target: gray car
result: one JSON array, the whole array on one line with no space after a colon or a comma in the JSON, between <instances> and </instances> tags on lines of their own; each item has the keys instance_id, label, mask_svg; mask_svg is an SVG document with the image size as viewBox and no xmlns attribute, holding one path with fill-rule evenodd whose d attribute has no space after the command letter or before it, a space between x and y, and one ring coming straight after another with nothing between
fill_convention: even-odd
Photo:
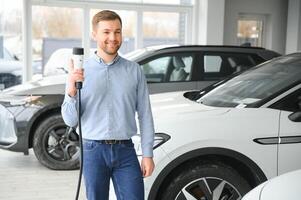
<instances>
[{"instance_id":1,"label":"gray car","mask_svg":"<svg viewBox=\"0 0 301 200\"><path fill-rule=\"evenodd\" d=\"M52 169L73 169L78 168L78 135L71 129L65 125L60 114L61 106L64 96L66 73L65 66L57 66L57 67L62 74L45 77L39 80L6 89L0 95L0 148L20 152L28 153L28 149L33 148L36 156L42 164ZM149 47L124 56L139 63L143 69L145 73L151 93L158 93L170 91L201 89L210 84L272 58L279 56L279 54L275 52L261 48L225 46L176 46L159 49Z\"/></svg>"}]
</instances>

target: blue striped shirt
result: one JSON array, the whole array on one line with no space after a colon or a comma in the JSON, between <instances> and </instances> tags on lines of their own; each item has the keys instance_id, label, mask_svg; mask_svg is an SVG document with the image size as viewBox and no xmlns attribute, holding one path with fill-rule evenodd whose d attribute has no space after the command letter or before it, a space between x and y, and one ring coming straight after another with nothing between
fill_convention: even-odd
<instances>
[{"instance_id":1,"label":"blue striped shirt","mask_svg":"<svg viewBox=\"0 0 301 200\"><path fill-rule=\"evenodd\" d=\"M130 139L133 135L137 134L136 120L135 116L137 111L141 137L142 153L144 157L153 157L154 130L153 119L151 109L147 84L142 70L138 64L121 57L119 55L110 63L105 64L95 53L93 56L84 62L84 76L85 78L81 92L82 112L81 121L82 119L82 135L84 139L97 140L109 140L114 139L119 140ZM77 95L71 98L66 92L62 108L62 115L65 122L68 126L73 127L77 126L77 109L76 105L77 99Z\"/></svg>"}]
</instances>

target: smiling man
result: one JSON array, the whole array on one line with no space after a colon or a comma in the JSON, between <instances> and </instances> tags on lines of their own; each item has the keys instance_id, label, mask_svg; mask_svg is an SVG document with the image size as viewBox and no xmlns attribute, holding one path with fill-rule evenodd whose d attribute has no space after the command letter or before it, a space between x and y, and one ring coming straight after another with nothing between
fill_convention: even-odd
<instances>
[{"instance_id":1,"label":"smiling man","mask_svg":"<svg viewBox=\"0 0 301 200\"><path fill-rule=\"evenodd\" d=\"M75 82L80 80L83 81L82 96L82 123L83 145L84 154L83 167L87 196L88 200L107 200L109 197L109 189L110 179L112 179L116 195L118 200L144 200L144 191L143 178L151 175L154 169L153 155L154 129L147 85L143 72L138 64L125 59L118 55L118 50L122 43L122 22L120 17L114 11L104 10L95 15L92 20L93 30L92 35L97 44L97 52L90 58L84 62L84 70L74 70L72 62L70 68L66 89L66 93L62 108L62 115L66 124L72 127L77 126L76 93ZM131 137L137 133L135 117L136 111L138 114L139 123L142 140L142 145L143 157L140 167Z\"/></svg>"}]
</instances>

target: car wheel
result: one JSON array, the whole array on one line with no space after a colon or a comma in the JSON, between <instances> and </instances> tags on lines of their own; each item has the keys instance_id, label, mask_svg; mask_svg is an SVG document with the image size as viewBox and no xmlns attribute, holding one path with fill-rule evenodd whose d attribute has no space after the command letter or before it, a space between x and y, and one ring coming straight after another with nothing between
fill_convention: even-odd
<instances>
[{"instance_id":1,"label":"car wheel","mask_svg":"<svg viewBox=\"0 0 301 200\"><path fill-rule=\"evenodd\" d=\"M35 132L33 142L33 146L34 152L38 160L45 166L51 169L62 170L68 170L75 169L79 168L79 142L78 144L79 139L77 133L73 129L66 126L60 114L56 114L47 118L40 123Z\"/></svg>"},{"instance_id":2,"label":"car wheel","mask_svg":"<svg viewBox=\"0 0 301 200\"><path fill-rule=\"evenodd\" d=\"M196 163L191 166L183 169L183 170L173 177L169 185L163 191L162 200L225 200L237 200L241 199L243 195L247 193L251 188L247 182L232 168L221 163L209 164L196 164Z\"/></svg>"}]
</instances>

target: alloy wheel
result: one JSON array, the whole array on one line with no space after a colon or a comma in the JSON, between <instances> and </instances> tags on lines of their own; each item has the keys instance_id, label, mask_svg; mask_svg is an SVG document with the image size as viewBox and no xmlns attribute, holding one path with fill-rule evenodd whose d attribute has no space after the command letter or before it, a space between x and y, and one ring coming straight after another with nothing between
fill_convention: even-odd
<instances>
[{"instance_id":1,"label":"alloy wheel","mask_svg":"<svg viewBox=\"0 0 301 200\"><path fill-rule=\"evenodd\" d=\"M228 182L224 180L214 177L205 177L193 181L184 186L178 194L175 199L176 200L239 200L243 197L242 196L236 188Z\"/></svg>"}]
</instances>

